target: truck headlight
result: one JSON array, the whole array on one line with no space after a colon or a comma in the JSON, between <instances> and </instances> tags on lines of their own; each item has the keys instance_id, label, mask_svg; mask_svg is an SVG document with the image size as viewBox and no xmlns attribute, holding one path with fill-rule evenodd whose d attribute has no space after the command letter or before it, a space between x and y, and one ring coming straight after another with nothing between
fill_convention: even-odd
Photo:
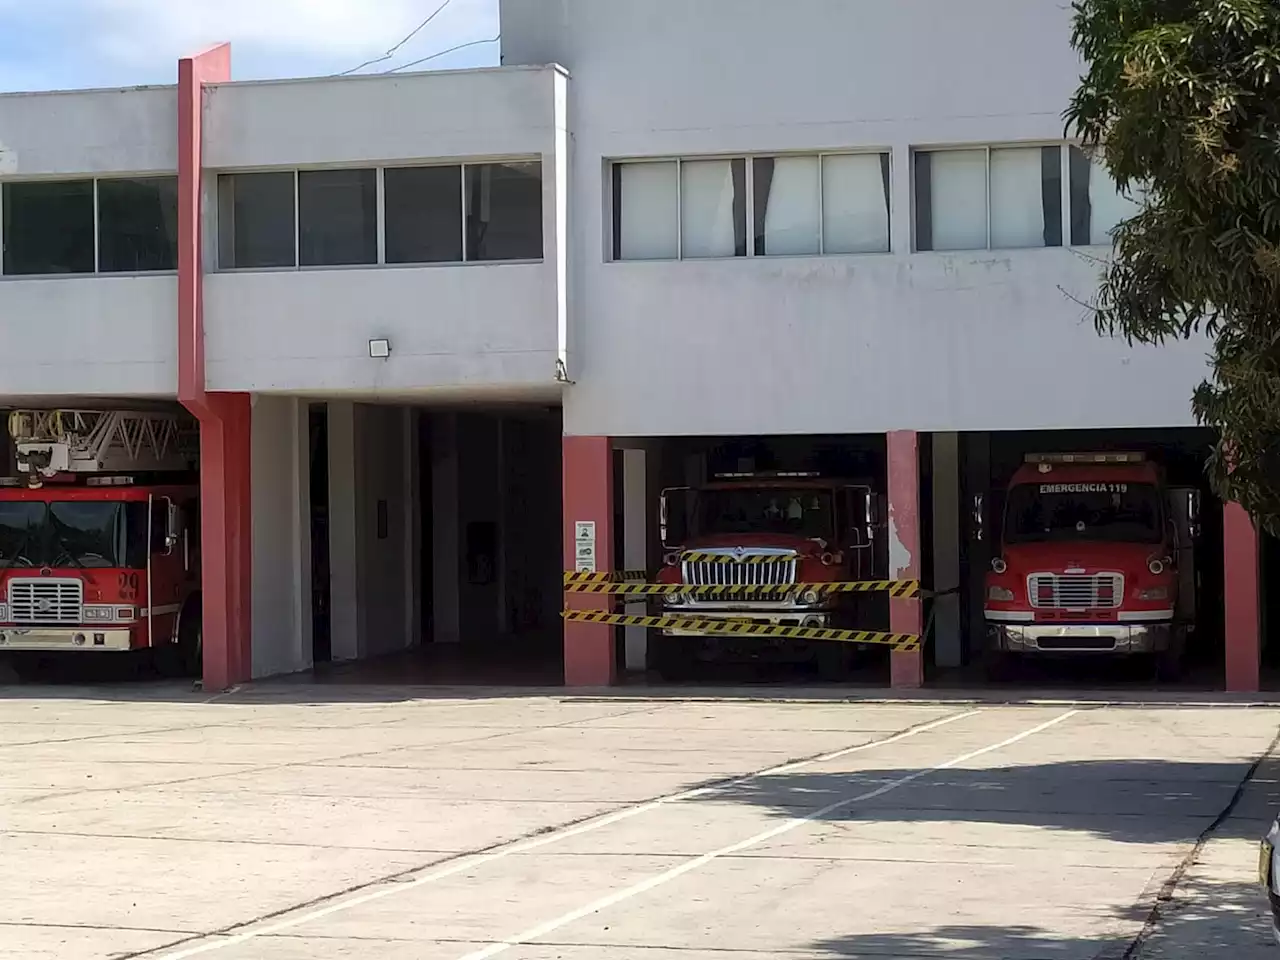
<instances>
[{"instance_id":1,"label":"truck headlight","mask_svg":"<svg viewBox=\"0 0 1280 960\"><path fill-rule=\"evenodd\" d=\"M1009 588L998 586L990 586L987 593L988 600L996 602L1011 602L1015 599L1014 592Z\"/></svg>"},{"instance_id":2,"label":"truck headlight","mask_svg":"<svg viewBox=\"0 0 1280 960\"><path fill-rule=\"evenodd\" d=\"M800 603L807 606L816 605L821 599L819 592L814 589L806 589L799 596Z\"/></svg>"},{"instance_id":3,"label":"truck headlight","mask_svg":"<svg viewBox=\"0 0 1280 960\"><path fill-rule=\"evenodd\" d=\"M111 621L114 619L114 607L101 605L85 605L83 608L83 617L84 621L89 622L94 621L98 622Z\"/></svg>"},{"instance_id":4,"label":"truck headlight","mask_svg":"<svg viewBox=\"0 0 1280 960\"><path fill-rule=\"evenodd\" d=\"M1169 595L1167 587L1162 586L1139 590L1137 596L1138 600L1148 601L1167 600Z\"/></svg>"},{"instance_id":5,"label":"truck headlight","mask_svg":"<svg viewBox=\"0 0 1280 960\"><path fill-rule=\"evenodd\" d=\"M672 593L665 596L663 600L666 605L673 606L678 606L684 604L686 599L686 595L679 593Z\"/></svg>"}]
</instances>

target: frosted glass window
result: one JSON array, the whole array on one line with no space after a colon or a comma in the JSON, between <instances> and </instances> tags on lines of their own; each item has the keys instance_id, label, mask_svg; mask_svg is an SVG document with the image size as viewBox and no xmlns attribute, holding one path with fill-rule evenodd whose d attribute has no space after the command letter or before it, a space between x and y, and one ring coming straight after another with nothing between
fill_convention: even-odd
<instances>
[{"instance_id":1,"label":"frosted glass window","mask_svg":"<svg viewBox=\"0 0 1280 960\"><path fill-rule=\"evenodd\" d=\"M676 259L679 254L678 164L672 161L614 164L613 171L614 234L614 260L647 260Z\"/></svg>"},{"instance_id":2,"label":"frosted glass window","mask_svg":"<svg viewBox=\"0 0 1280 960\"><path fill-rule=\"evenodd\" d=\"M756 255L812 255L820 252L820 204L819 161L816 156L802 157L761 157L753 160L755 234L754 251Z\"/></svg>"},{"instance_id":3,"label":"frosted glass window","mask_svg":"<svg viewBox=\"0 0 1280 960\"><path fill-rule=\"evenodd\" d=\"M865 154L824 156L822 160L823 251L828 254L888 252L890 248L889 225L889 154Z\"/></svg>"},{"instance_id":4,"label":"frosted glass window","mask_svg":"<svg viewBox=\"0 0 1280 960\"><path fill-rule=\"evenodd\" d=\"M1078 245L1109 245L1112 241L1112 233L1119 224L1135 215L1141 209L1144 191L1140 188L1134 188L1129 197L1121 194L1102 157L1091 157L1074 145L1070 148L1071 228L1072 243Z\"/></svg>"},{"instance_id":5,"label":"frosted glass window","mask_svg":"<svg viewBox=\"0 0 1280 960\"><path fill-rule=\"evenodd\" d=\"M681 162L681 208L680 212L681 250L683 258L711 258L746 256L746 232L745 159L687 161Z\"/></svg>"},{"instance_id":6,"label":"frosted glass window","mask_svg":"<svg viewBox=\"0 0 1280 960\"><path fill-rule=\"evenodd\" d=\"M986 249L987 245L987 150L981 149L922 152L916 154L916 179L917 249L942 251Z\"/></svg>"},{"instance_id":7,"label":"frosted glass window","mask_svg":"<svg viewBox=\"0 0 1280 960\"><path fill-rule=\"evenodd\" d=\"M990 199L991 227L990 246L994 249L1061 246L1061 147L1014 148L993 148L990 152Z\"/></svg>"}]
</instances>

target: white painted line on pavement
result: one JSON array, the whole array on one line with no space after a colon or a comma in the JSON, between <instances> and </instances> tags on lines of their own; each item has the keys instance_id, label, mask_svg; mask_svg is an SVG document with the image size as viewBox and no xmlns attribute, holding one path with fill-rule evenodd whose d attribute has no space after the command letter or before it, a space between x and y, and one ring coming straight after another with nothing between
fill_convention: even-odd
<instances>
[{"instance_id":1,"label":"white painted line on pavement","mask_svg":"<svg viewBox=\"0 0 1280 960\"><path fill-rule=\"evenodd\" d=\"M488 960L515 946L525 944L569 924L661 886L718 858L731 855L774 838L846 807L881 796L929 774L951 768L972 759L1001 749L1050 728L1080 712L1073 709L1037 726L992 745L970 752L938 765L908 774L871 791L845 798L801 817L790 819L781 824L746 839L693 858L675 867L508 938L461 956L458 960Z\"/></svg>"},{"instance_id":2,"label":"white painted line on pavement","mask_svg":"<svg viewBox=\"0 0 1280 960\"><path fill-rule=\"evenodd\" d=\"M792 762L705 787L688 790L647 801L573 826L552 831L528 840L515 841L482 854L461 857L440 868L404 881L393 881L362 894L337 900L325 906L281 920L232 934L208 934L209 939L159 955L158 960L182 960L246 942L264 936L272 936L320 919L457 875L494 861L521 854L603 828L675 802L691 799L768 776L787 772L878 747L889 745L980 713L981 709L971 709L914 727L884 739L856 745L808 759Z\"/></svg>"}]
</instances>

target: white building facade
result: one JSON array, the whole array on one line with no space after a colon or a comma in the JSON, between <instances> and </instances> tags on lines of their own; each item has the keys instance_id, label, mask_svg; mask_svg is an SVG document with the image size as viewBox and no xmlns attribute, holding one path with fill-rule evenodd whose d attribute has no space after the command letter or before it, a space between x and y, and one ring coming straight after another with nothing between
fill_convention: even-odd
<instances>
[{"instance_id":1,"label":"white building facade","mask_svg":"<svg viewBox=\"0 0 1280 960\"><path fill-rule=\"evenodd\" d=\"M1134 209L1101 167L1066 139L1062 115L1081 69L1069 44L1069 8L1049 0L647 0L502 0L502 67L485 70L249 83L231 81L225 47L184 62L179 87L0 96L0 171L4 253L0 298L0 390L9 405L180 399L208 423L239 402L253 429L215 449L203 496L244 501L231 475L246 472L250 504L205 540L226 545L227 578L220 627L206 628L206 677L216 685L311 665L315 574L308 410L327 404L327 590L334 657L361 657L419 643L428 620L437 634L461 633L494 602L499 633L518 615L519 582L547 577L513 571L512 513L554 513L571 562L575 521L595 521L602 569L652 558L653 445L657 438L874 435L884 442L889 501L900 533L893 574L919 576L922 557L960 551L960 433L1194 427L1188 398L1207 371L1203 341L1146 349L1097 336L1088 309L1113 225ZM490 508L464 508L472 477L510 470L531 430L503 417L515 409L561 417L563 449L557 475L526 488L498 481ZM622 664L611 628L575 623L564 628L564 672L569 683L608 683ZM492 560L505 571L491 586L474 569L492 530L501 530ZM1256 662L1257 622L1235 611L1236 646ZM1257 554L1257 537L1227 523L1236 555ZM926 435L934 466L922 482L918 459ZM921 664L904 662L895 677L919 683ZM907 626L921 617L913 601L894 613ZM465 420L477 410L494 413L492 429Z\"/></svg>"}]
</instances>

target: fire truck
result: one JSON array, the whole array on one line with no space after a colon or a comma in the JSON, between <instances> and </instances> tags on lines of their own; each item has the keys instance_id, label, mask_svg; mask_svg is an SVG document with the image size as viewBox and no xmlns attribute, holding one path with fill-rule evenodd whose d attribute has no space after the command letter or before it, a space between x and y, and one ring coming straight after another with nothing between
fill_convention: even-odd
<instances>
[{"instance_id":1,"label":"fire truck","mask_svg":"<svg viewBox=\"0 0 1280 960\"><path fill-rule=\"evenodd\" d=\"M669 595L662 598L663 615L763 622L790 626L847 628L853 626L867 606L868 595L826 593L793 585L878 578L875 571L888 563L875 528L882 508L870 484L827 478L811 472L722 473L700 487L669 488L661 493L660 532L665 554L658 582L696 586L747 585L767 589L742 596ZM679 628L667 629L650 640L650 664L666 679L680 679L700 661L740 661L814 664L825 679L840 679L850 664L852 649L846 643L743 636L710 636Z\"/></svg>"},{"instance_id":2,"label":"fire truck","mask_svg":"<svg viewBox=\"0 0 1280 960\"><path fill-rule=\"evenodd\" d=\"M998 672L1016 655L1152 655L1162 676L1175 677L1180 668L1188 633L1194 629L1196 598L1195 541L1199 534L1200 493L1196 488L1169 486L1162 468L1140 453L1041 453L1027 455L1006 490L994 557L986 575L984 609L988 640L987 663ZM986 509L979 495L974 502L976 528L981 539Z\"/></svg>"},{"instance_id":3,"label":"fire truck","mask_svg":"<svg viewBox=\"0 0 1280 960\"><path fill-rule=\"evenodd\" d=\"M0 481L0 649L21 668L40 658L64 652L119 654L150 648L164 673L198 674L201 664L201 627L197 458L198 434L192 419L173 413L52 409L11 411L8 428L17 475Z\"/></svg>"}]
</instances>

